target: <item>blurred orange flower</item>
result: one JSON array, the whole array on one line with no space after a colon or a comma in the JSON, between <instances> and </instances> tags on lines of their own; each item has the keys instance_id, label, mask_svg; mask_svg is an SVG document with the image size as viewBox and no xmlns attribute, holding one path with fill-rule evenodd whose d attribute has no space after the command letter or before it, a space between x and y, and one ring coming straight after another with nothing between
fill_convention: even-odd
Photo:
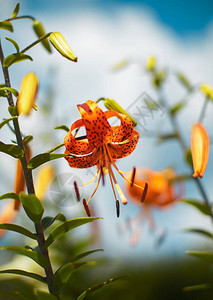
<instances>
[{"instance_id":1,"label":"blurred orange flower","mask_svg":"<svg viewBox=\"0 0 213 300\"><path fill-rule=\"evenodd\" d=\"M197 123L193 125L191 135L191 150L193 163L194 171L193 177L198 177L202 178L204 173L207 166L209 153L209 139L207 131L201 123Z\"/></svg>"},{"instance_id":2,"label":"blurred orange flower","mask_svg":"<svg viewBox=\"0 0 213 300\"><path fill-rule=\"evenodd\" d=\"M151 229L155 229L155 224L151 214L151 210L155 208L159 209L163 208L167 208L171 205L175 204L176 200L182 195L182 191L176 192L176 187L172 181L176 176L174 170L170 169L166 169L162 171L155 171L148 168L139 168L136 171L134 182L135 183L132 187L130 183L126 183L126 190L129 197L136 205L140 205L142 209L139 214L136 218L129 221L137 221L141 222L144 218L147 219L149 225ZM141 206L141 194L138 185L143 187L146 183L148 184L148 188L145 200ZM136 230L133 234L131 240L131 244L136 244L138 240L139 236L139 232L141 231L141 227L137 226Z\"/></svg>"},{"instance_id":3,"label":"blurred orange flower","mask_svg":"<svg viewBox=\"0 0 213 300\"><path fill-rule=\"evenodd\" d=\"M136 147L139 137L139 133L134 129L132 121L126 116L113 110L102 111L98 104L89 99L86 103L77 106L81 115L81 119L73 123L70 130L65 137L65 148L66 146L65 154L69 154L70 156L65 157L71 167L76 168L87 168L96 165L97 167L97 172L95 177L90 182L99 175L97 185L93 193L86 203L84 199L84 206L88 204L88 203L95 193L102 178L104 184L104 175L108 172L117 206L118 208L118 203L114 187L115 187L123 204L127 204L127 200L118 184L112 169L112 165L122 177L126 179L122 172L119 170L115 164L116 159L125 157L131 154ZM83 140L79 140L72 132L81 127L85 127L86 131L86 135ZM108 118L117 117L120 121L120 126L111 126L108 121ZM143 186L138 189L143 190Z\"/></svg>"}]
</instances>

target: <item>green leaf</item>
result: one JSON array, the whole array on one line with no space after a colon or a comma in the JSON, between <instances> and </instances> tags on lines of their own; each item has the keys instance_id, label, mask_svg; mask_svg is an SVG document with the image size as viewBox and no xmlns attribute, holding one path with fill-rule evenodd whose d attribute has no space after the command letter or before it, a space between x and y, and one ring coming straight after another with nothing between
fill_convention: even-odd
<instances>
[{"instance_id":1,"label":"green leaf","mask_svg":"<svg viewBox=\"0 0 213 300\"><path fill-rule=\"evenodd\" d=\"M193 167L192 155L191 152L190 148L186 150L184 154L184 158L186 162L189 166Z\"/></svg>"},{"instance_id":2,"label":"green leaf","mask_svg":"<svg viewBox=\"0 0 213 300\"><path fill-rule=\"evenodd\" d=\"M121 277L113 278L112 278L100 284L95 286L88 289L80 295L77 299L78 300L82 300L88 295L105 286L106 285L110 284L116 281L127 277L128 276L119 276Z\"/></svg>"},{"instance_id":3,"label":"green leaf","mask_svg":"<svg viewBox=\"0 0 213 300\"><path fill-rule=\"evenodd\" d=\"M5 144L2 142L0 142L0 152L3 152L15 158L19 158L23 157L24 153L23 149L19 146L10 144Z\"/></svg>"},{"instance_id":4,"label":"green leaf","mask_svg":"<svg viewBox=\"0 0 213 300\"><path fill-rule=\"evenodd\" d=\"M5 36L6 40L7 40L12 43L17 51L18 54L20 51L19 46L16 41L10 38L6 37Z\"/></svg>"},{"instance_id":5,"label":"green leaf","mask_svg":"<svg viewBox=\"0 0 213 300\"><path fill-rule=\"evenodd\" d=\"M14 107L9 105L8 108L8 112L9 112L11 116L18 116L17 107L17 106Z\"/></svg>"},{"instance_id":6,"label":"green leaf","mask_svg":"<svg viewBox=\"0 0 213 300\"><path fill-rule=\"evenodd\" d=\"M181 84L183 84L188 91L192 91L193 89L192 85L191 84L187 78L181 73L176 73L177 77L179 80Z\"/></svg>"},{"instance_id":7,"label":"green leaf","mask_svg":"<svg viewBox=\"0 0 213 300\"><path fill-rule=\"evenodd\" d=\"M32 259L33 260L42 267L45 268L48 266L48 261L46 257L40 253L36 251L28 249L22 247L14 246L2 246L1 248L0 246L0 251L5 250L17 253L18 254L26 256Z\"/></svg>"},{"instance_id":8,"label":"green leaf","mask_svg":"<svg viewBox=\"0 0 213 300\"><path fill-rule=\"evenodd\" d=\"M198 200L190 199L181 199L180 202L188 204L194 207L200 211L202 213L209 216L212 216L212 212L211 207L205 204L203 204L197 201Z\"/></svg>"},{"instance_id":9,"label":"green leaf","mask_svg":"<svg viewBox=\"0 0 213 300\"><path fill-rule=\"evenodd\" d=\"M1 89L0 87L0 91L9 91L10 92L17 98L19 94L17 90L13 88L7 87L2 87Z\"/></svg>"},{"instance_id":10,"label":"green leaf","mask_svg":"<svg viewBox=\"0 0 213 300\"><path fill-rule=\"evenodd\" d=\"M42 300L56 300L59 299L55 296L47 292L39 290L35 290L35 295L38 297L35 299ZM28 300L28 298L26 299Z\"/></svg>"},{"instance_id":11,"label":"green leaf","mask_svg":"<svg viewBox=\"0 0 213 300\"><path fill-rule=\"evenodd\" d=\"M52 231L47 239L45 243L45 247L48 248L54 241L58 239L65 233L73 229L85 224L102 218L94 217L84 217L86 218L82 218L72 219L67 221L59 225L55 228Z\"/></svg>"},{"instance_id":12,"label":"green leaf","mask_svg":"<svg viewBox=\"0 0 213 300\"><path fill-rule=\"evenodd\" d=\"M31 220L36 223L40 222L44 212L44 208L42 203L41 202L36 196L35 194L26 194L23 192L22 191L19 195L20 199L26 213Z\"/></svg>"},{"instance_id":13,"label":"green leaf","mask_svg":"<svg viewBox=\"0 0 213 300\"><path fill-rule=\"evenodd\" d=\"M190 228L188 229L184 229L184 231L189 232L200 234L206 237L208 237L212 239L213 239L213 234L211 232L201 229L194 228Z\"/></svg>"},{"instance_id":14,"label":"green leaf","mask_svg":"<svg viewBox=\"0 0 213 300\"><path fill-rule=\"evenodd\" d=\"M7 97L7 92L4 90L0 90L0 97Z\"/></svg>"},{"instance_id":15,"label":"green leaf","mask_svg":"<svg viewBox=\"0 0 213 300\"><path fill-rule=\"evenodd\" d=\"M194 291L208 289L212 287L208 284L200 284L198 285L188 286L183 288L184 293L185 292L189 292Z\"/></svg>"},{"instance_id":16,"label":"green leaf","mask_svg":"<svg viewBox=\"0 0 213 300\"><path fill-rule=\"evenodd\" d=\"M80 259L84 258L84 257L96 252L103 251L105 250L101 249L96 249L94 250L89 251L79 254L79 255L74 257L72 260L72 262L74 262Z\"/></svg>"},{"instance_id":17,"label":"green leaf","mask_svg":"<svg viewBox=\"0 0 213 300\"><path fill-rule=\"evenodd\" d=\"M74 271L82 266L90 264L90 262L75 263L69 262L58 269L54 275L53 286L53 292L57 294L60 293L60 292L66 283L67 283L71 276L73 272Z\"/></svg>"},{"instance_id":18,"label":"green leaf","mask_svg":"<svg viewBox=\"0 0 213 300\"><path fill-rule=\"evenodd\" d=\"M170 133L172 134L167 134L159 135L157 141L159 143L163 143L161 142L168 141L173 139L177 139L178 138L178 134L176 133Z\"/></svg>"},{"instance_id":19,"label":"green leaf","mask_svg":"<svg viewBox=\"0 0 213 300\"><path fill-rule=\"evenodd\" d=\"M29 60L33 61L32 57L30 57L30 56L23 53L13 53L15 54L11 54L4 59L3 63L4 67L8 67L7 68L14 64L25 60Z\"/></svg>"},{"instance_id":20,"label":"green leaf","mask_svg":"<svg viewBox=\"0 0 213 300\"><path fill-rule=\"evenodd\" d=\"M0 124L0 129L6 124L11 121L17 118L17 116L13 117L8 119L6 119L1 123Z\"/></svg>"},{"instance_id":21,"label":"green leaf","mask_svg":"<svg viewBox=\"0 0 213 300\"><path fill-rule=\"evenodd\" d=\"M19 195L13 192L9 192L11 193L6 193L0 196L0 200L9 199L14 199L18 201L20 201L19 196Z\"/></svg>"},{"instance_id":22,"label":"green leaf","mask_svg":"<svg viewBox=\"0 0 213 300\"><path fill-rule=\"evenodd\" d=\"M60 153L42 153L32 158L29 163L28 166L29 169L34 169L45 163L50 161L53 160L64 157L68 156L72 156L73 155L69 155Z\"/></svg>"},{"instance_id":23,"label":"green leaf","mask_svg":"<svg viewBox=\"0 0 213 300\"><path fill-rule=\"evenodd\" d=\"M192 256L205 260L205 261L210 263L213 264L213 253L201 251L186 251L186 254Z\"/></svg>"},{"instance_id":24,"label":"green leaf","mask_svg":"<svg viewBox=\"0 0 213 300\"><path fill-rule=\"evenodd\" d=\"M21 226L14 224L5 223L5 224L0 223L0 229L3 229L11 231L17 232L26 236L32 239L37 240L38 240L37 236L28 230Z\"/></svg>"},{"instance_id":25,"label":"green leaf","mask_svg":"<svg viewBox=\"0 0 213 300\"><path fill-rule=\"evenodd\" d=\"M60 148L64 146L64 143L61 143L59 144L47 151L45 152L47 153L51 153Z\"/></svg>"},{"instance_id":26,"label":"green leaf","mask_svg":"<svg viewBox=\"0 0 213 300\"><path fill-rule=\"evenodd\" d=\"M69 130L70 130L68 126L64 125L59 125L61 126L57 126L53 129L61 129L67 131L65 132L69 132Z\"/></svg>"},{"instance_id":27,"label":"green leaf","mask_svg":"<svg viewBox=\"0 0 213 300\"><path fill-rule=\"evenodd\" d=\"M26 136L23 140L23 144L26 145L31 141L33 140L33 136L31 135Z\"/></svg>"},{"instance_id":28,"label":"green leaf","mask_svg":"<svg viewBox=\"0 0 213 300\"><path fill-rule=\"evenodd\" d=\"M66 41L63 36L60 32L52 32L49 37L49 39L51 43L58 52L63 56L68 59L72 61L77 62L77 58L74 54L72 50Z\"/></svg>"},{"instance_id":29,"label":"green leaf","mask_svg":"<svg viewBox=\"0 0 213 300\"><path fill-rule=\"evenodd\" d=\"M13 32L13 27L11 22L7 21L3 21L1 22L0 23L0 29L9 30L7 31Z\"/></svg>"},{"instance_id":30,"label":"green leaf","mask_svg":"<svg viewBox=\"0 0 213 300\"><path fill-rule=\"evenodd\" d=\"M18 269L9 269L5 270L1 270L0 273L1 274L13 274L20 275L32 278L41 282L46 283L46 282L45 278L37 274L33 273Z\"/></svg>"},{"instance_id":31,"label":"green leaf","mask_svg":"<svg viewBox=\"0 0 213 300\"><path fill-rule=\"evenodd\" d=\"M11 19L16 17L19 11L20 7L20 3L18 2L15 7L10 17Z\"/></svg>"},{"instance_id":32,"label":"green leaf","mask_svg":"<svg viewBox=\"0 0 213 300\"><path fill-rule=\"evenodd\" d=\"M33 27L34 31L36 34L38 38L40 38L46 35L46 33L42 24L42 23L37 20L36 19L33 23ZM41 42L45 49L50 53L52 52L50 45L50 44L47 38Z\"/></svg>"},{"instance_id":33,"label":"green leaf","mask_svg":"<svg viewBox=\"0 0 213 300\"><path fill-rule=\"evenodd\" d=\"M63 213L59 213L54 217L50 217L48 216L43 218L41 221L42 226L43 230L45 230L50 226L57 220L63 222L67 221L66 220L66 218Z\"/></svg>"},{"instance_id":34,"label":"green leaf","mask_svg":"<svg viewBox=\"0 0 213 300\"><path fill-rule=\"evenodd\" d=\"M184 107L186 103L185 101L181 101L179 102L170 108L170 113L173 117L174 116L179 112L180 112L181 109L184 108Z\"/></svg>"}]
</instances>

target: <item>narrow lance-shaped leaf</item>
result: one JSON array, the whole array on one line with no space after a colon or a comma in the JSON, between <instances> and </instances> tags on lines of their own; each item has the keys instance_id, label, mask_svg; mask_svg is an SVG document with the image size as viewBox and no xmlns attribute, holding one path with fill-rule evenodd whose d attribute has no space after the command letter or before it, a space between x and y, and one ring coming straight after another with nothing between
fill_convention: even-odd
<instances>
[{"instance_id":1,"label":"narrow lance-shaped leaf","mask_svg":"<svg viewBox=\"0 0 213 300\"><path fill-rule=\"evenodd\" d=\"M14 106L14 107L9 105L8 108L8 112L9 112L11 116L18 116L17 107L18 106Z\"/></svg>"},{"instance_id":2,"label":"narrow lance-shaped leaf","mask_svg":"<svg viewBox=\"0 0 213 300\"><path fill-rule=\"evenodd\" d=\"M15 158L19 158L23 157L24 153L23 149L19 146L14 145L10 144L5 144L2 142L0 142L0 152L3 152Z\"/></svg>"},{"instance_id":3,"label":"narrow lance-shaped leaf","mask_svg":"<svg viewBox=\"0 0 213 300\"><path fill-rule=\"evenodd\" d=\"M18 2L15 7L10 17L11 19L16 17L19 11L20 7L20 3Z\"/></svg>"},{"instance_id":4,"label":"narrow lance-shaped leaf","mask_svg":"<svg viewBox=\"0 0 213 300\"><path fill-rule=\"evenodd\" d=\"M202 229L192 228L188 228L190 229L185 229L183 230L190 233L194 233L199 234L206 237L213 239L213 233L210 232Z\"/></svg>"},{"instance_id":5,"label":"narrow lance-shaped leaf","mask_svg":"<svg viewBox=\"0 0 213 300\"><path fill-rule=\"evenodd\" d=\"M20 201L19 197L20 196L13 192L9 192L11 193L6 193L0 196L0 200L9 199L13 199L19 201Z\"/></svg>"},{"instance_id":6,"label":"narrow lance-shaped leaf","mask_svg":"<svg viewBox=\"0 0 213 300\"><path fill-rule=\"evenodd\" d=\"M211 207L205 204L203 204L193 199L181 199L180 202L188 204L194 207L200 211L202 213L209 216L212 216L212 211Z\"/></svg>"},{"instance_id":7,"label":"narrow lance-shaped leaf","mask_svg":"<svg viewBox=\"0 0 213 300\"><path fill-rule=\"evenodd\" d=\"M34 31L36 34L38 38L42 38L41 37L46 35L45 29L44 28L42 24L42 23L37 20L36 19L33 23L33 27ZM47 38L41 42L42 44L49 53L53 52L52 51L50 45L50 44Z\"/></svg>"},{"instance_id":8,"label":"narrow lance-shaped leaf","mask_svg":"<svg viewBox=\"0 0 213 300\"><path fill-rule=\"evenodd\" d=\"M43 230L45 230L50 226L56 221L59 220L57 221L65 222L66 220L66 218L63 213L59 213L54 217L48 217L48 216L43 218L41 221L42 226Z\"/></svg>"},{"instance_id":9,"label":"narrow lance-shaped leaf","mask_svg":"<svg viewBox=\"0 0 213 300\"><path fill-rule=\"evenodd\" d=\"M17 118L17 116L13 117L8 119L6 119L1 123L0 124L0 129L6 124L11 121Z\"/></svg>"},{"instance_id":10,"label":"narrow lance-shaped leaf","mask_svg":"<svg viewBox=\"0 0 213 300\"><path fill-rule=\"evenodd\" d=\"M48 262L45 256L44 256L40 253L36 251L28 249L22 247L14 246L2 246L1 248L0 246L0 251L5 250L17 253L18 254L26 256L30 258L36 262L38 264L44 268L46 268L48 264Z\"/></svg>"},{"instance_id":11,"label":"narrow lance-shaped leaf","mask_svg":"<svg viewBox=\"0 0 213 300\"><path fill-rule=\"evenodd\" d=\"M47 162L53 160L64 157L68 156L70 155L59 153L42 153L32 158L29 163L28 166L29 169L34 169Z\"/></svg>"},{"instance_id":12,"label":"narrow lance-shaped leaf","mask_svg":"<svg viewBox=\"0 0 213 300\"><path fill-rule=\"evenodd\" d=\"M97 217L87 217L85 218L80 218L69 220L59 225L55 228L52 231L47 239L45 243L45 247L48 248L54 241L58 239L65 233L71 230L87 223L89 223L98 219L101 219Z\"/></svg>"},{"instance_id":13,"label":"narrow lance-shaped leaf","mask_svg":"<svg viewBox=\"0 0 213 300\"><path fill-rule=\"evenodd\" d=\"M88 295L98 290L106 285L110 284L118 280L126 278L128 276L119 276L121 277L113 278L112 278L100 284L95 286L88 289L80 295L77 299L78 300L82 300Z\"/></svg>"},{"instance_id":14,"label":"narrow lance-shaped leaf","mask_svg":"<svg viewBox=\"0 0 213 300\"><path fill-rule=\"evenodd\" d=\"M186 254L192 256L194 256L201 259L205 260L205 261L210 263L213 264L213 253L209 252L199 251L186 251Z\"/></svg>"},{"instance_id":15,"label":"narrow lance-shaped leaf","mask_svg":"<svg viewBox=\"0 0 213 300\"><path fill-rule=\"evenodd\" d=\"M61 129L67 131L65 132L69 132L69 130L70 130L68 126L64 125L59 125L61 126L57 126L53 129Z\"/></svg>"},{"instance_id":16,"label":"narrow lance-shaped leaf","mask_svg":"<svg viewBox=\"0 0 213 300\"><path fill-rule=\"evenodd\" d=\"M0 29L9 30L7 31L13 32L13 27L11 22L7 21L3 21L1 22L0 23Z\"/></svg>"},{"instance_id":17,"label":"narrow lance-shaped leaf","mask_svg":"<svg viewBox=\"0 0 213 300\"><path fill-rule=\"evenodd\" d=\"M178 137L177 133L172 133L170 134L165 134L159 135L157 141L159 142L157 143L162 143L162 142L171 140L175 139L179 138Z\"/></svg>"},{"instance_id":18,"label":"narrow lance-shaped leaf","mask_svg":"<svg viewBox=\"0 0 213 300\"><path fill-rule=\"evenodd\" d=\"M46 283L46 282L45 278L39 275L40 274L33 273L19 269L8 269L6 270L0 270L0 274L12 274L19 275L27 277L32 278L41 282Z\"/></svg>"},{"instance_id":19,"label":"narrow lance-shaped leaf","mask_svg":"<svg viewBox=\"0 0 213 300\"><path fill-rule=\"evenodd\" d=\"M181 73L177 73L177 75L176 73L177 77L179 80L183 85L183 87L184 85L187 90L188 88L188 91L192 91L193 89L192 85L191 84L187 78L186 77L186 76Z\"/></svg>"},{"instance_id":20,"label":"narrow lance-shaped leaf","mask_svg":"<svg viewBox=\"0 0 213 300\"><path fill-rule=\"evenodd\" d=\"M74 54L72 50L61 33L59 32L52 32L49 37L49 39L52 44L59 53L66 58L72 61L77 62L77 58Z\"/></svg>"},{"instance_id":21,"label":"narrow lance-shaped leaf","mask_svg":"<svg viewBox=\"0 0 213 300\"><path fill-rule=\"evenodd\" d=\"M7 68L14 64L25 60L29 60L33 61L32 57L30 57L30 56L23 53L13 53L15 54L11 54L4 59L3 63L4 67L8 67Z\"/></svg>"},{"instance_id":22,"label":"narrow lance-shaped leaf","mask_svg":"<svg viewBox=\"0 0 213 300\"><path fill-rule=\"evenodd\" d=\"M105 250L102 249L94 249L96 250L91 250L80 254L76 256L72 259L72 262L74 262L83 258L84 258L84 257L96 252L103 251Z\"/></svg>"},{"instance_id":23,"label":"narrow lance-shaped leaf","mask_svg":"<svg viewBox=\"0 0 213 300\"><path fill-rule=\"evenodd\" d=\"M180 109L183 109L186 103L185 101L181 101L179 102L170 108L170 113L173 117L174 116L179 112L182 110Z\"/></svg>"},{"instance_id":24,"label":"narrow lance-shaped leaf","mask_svg":"<svg viewBox=\"0 0 213 300\"><path fill-rule=\"evenodd\" d=\"M185 292L189 292L194 291L208 289L212 287L208 284L198 284L200 285L195 285L184 287L183 290Z\"/></svg>"},{"instance_id":25,"label":"narrow lance-shaped leaf","mask_svg":"<svg viewBox=\"0 0 213 300\"><path fill-rule=\"evenodd\" d=\"M44 208L42 203L41 202L36 196L35 194L26 194L23 192L22 192L18 195L20 196L20 200L23 206L26 213L31 220L36 223L40 222L41 219L44 212Z\"/></svg>"},{"instance_id":26,"label":"narrow lance-shaped leaf","mask_svg":"<svg viewBox=\"0 0 213 300\"><path fill-rule=\"evenodd\" d=\"M90 262L83 262L81 263L68 263L59 268L54 275L53 286L53 292L57 294L60 293L60 292L70 278L73 272L74 271L82 266L90 264Z\"/></svg>"},{"instance_id":27,"label":"narrow lance-shaped leaf","mask_svg":"<svg viewBox=\"0 0 213 300\"><path fill-rule=\"evenodd\" d=\"M17 51L18 54L20 51L19 47L16 41L10 38L6 37L5 36L6 40L7 40L12 43Z\"/></svg>"},{"instance_id":28,"label":"narrow lance-shaped leaf","mask_svg":"<svg viewBox=\"0 0 213 300\"><path fill-rule=\"evenodd\" d=\"M1 89L0 87L0 91L9 91L10 92L17 98L19 94L17 90L13 88L7 87L2 87Z\"/></svg>"},{"instance_id":29,"label":"narrow lance-shaped leaf","mask_svg":"<svg viewBox=\"0 0 213 300\"><path fill-rule=\"evenodd\" d=\"M11 224L7 223L3 224L0 223L0 229L8 230L11 231L19 233L28 237L35 240L39 239L37 237L37 236L25 228L21 226L15 224Z\"/></svg>"}]
</instances>

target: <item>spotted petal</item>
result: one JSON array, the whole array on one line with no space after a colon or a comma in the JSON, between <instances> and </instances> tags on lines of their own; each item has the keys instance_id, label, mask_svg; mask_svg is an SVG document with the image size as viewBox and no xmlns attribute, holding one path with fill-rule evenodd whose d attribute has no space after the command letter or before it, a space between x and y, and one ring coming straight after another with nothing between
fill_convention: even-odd
<instances>
[{"instance_id":1,"label":"spotted petal","mask_svg":"<svg viewBox=\"0 0 213 300\"><path fill-rule=\"evenodd\" d=\"M95 151L91 153L84 156L73 156L65 157L69 164L72 168L86 168L91 167L98 164L99 159L99 155L98 151ZM67 150L65 150L65 154L69 154L71 153Z\"/></svg>"},{"instance_id":2,"label":"spotted petal","mask_svg":"<svg viewBox=\"0 0 213 300\"><path fill-rule=\"evenodd\" d=\"M113 126L111 127L113 132L112 142L120 142L128 139L131 138L132 134L134 129L132 121L126 116L124 115L111 110L109 110L104 112L107 119L113 117L117 117L119 118L121 122L120 126Z\"/></svg>"},{"instance_id":3,"label":"spotted petal","mask_svg":"<svg viewBox=\"0 0 213 300\"><path fill-rule=\"evenodd\" d=\"M86 129L87 136L88 142L92 144L93 145L98 146L103 144L107 141L111 141L112 135L112 130L110 125L103 111L98 107L97 103L92 101L93 100L89 100L85 103L81 105L78 105L78 108L81 114L84 125Z\"/></svg>"},{"instance_id":4,"label":"spotted petal","mask_svg":"<svg viewBox=\"0 0 213 300\"><path fill-rule=\"evenodd\" d=\"M73 123L70 130L66 135L64 141L65 146L69 154L83 155L86 154L90 153L93 149L94 148L93 145L89 144L88 141L82 141L78 140L73 136L72 131L83 126L84 126L84 124L82 120L77 120L77 121Z\"/></svg>"}]
</instances>

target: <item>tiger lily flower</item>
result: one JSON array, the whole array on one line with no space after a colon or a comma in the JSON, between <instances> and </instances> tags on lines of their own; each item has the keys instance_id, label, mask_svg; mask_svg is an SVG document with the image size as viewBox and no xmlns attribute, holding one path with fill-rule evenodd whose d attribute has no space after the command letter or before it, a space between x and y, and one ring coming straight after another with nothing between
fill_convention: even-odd
<instances>
[{"instance_id":1,"label":"tiger lily flower","mask_svg":"<svg viewBox=\"0 0 213 300\"><path fill-rule=\"evenodd\" d=\"M193 177L198 177L202 178L208 163L209 147L209 139L208 134L206 130L201 123L197 123L193 125L191 135L191 150L193 163L194 171Z\"/></svg>"},{"instance_id":2,"label":"tiger lily flower","mask_svg":"<svg viewBox=\"0 0 213 300\"><path fill-rule=\"evenodd\" d=\"M96 102L89 100L85 103L77 106L82 118L74 122L71 127L69 132L66 134L64 142L66 147L65 154L69 154L70 156L65 157L71 167L76 168L87 168L97 165L97 172L95 177L89 182L91 182L98 176L98 182L93 193L84 205L88 204L90 200L94 195L102 178L104 184L104 176L108 173L116 201L117 215L119 215L119 203L116 196L116 189L123 204L127 204L127 200L122 191L114 175L112 165L118 173L125 179L130 182L123 174L123 172L119 170L115 163L116 160L130 155L134 150L137 144L139 137L139 133L134 129L132 121L127 116L112 110L102 111ZM72 131L77 130L82 127L85 127L86 131L86 136L81 140L76 138ZM120 126L111 126L108 121L108 118L117 117L120 121ZM143 186L139 188L143 191Z\"/></svg>"}]
</instances>

